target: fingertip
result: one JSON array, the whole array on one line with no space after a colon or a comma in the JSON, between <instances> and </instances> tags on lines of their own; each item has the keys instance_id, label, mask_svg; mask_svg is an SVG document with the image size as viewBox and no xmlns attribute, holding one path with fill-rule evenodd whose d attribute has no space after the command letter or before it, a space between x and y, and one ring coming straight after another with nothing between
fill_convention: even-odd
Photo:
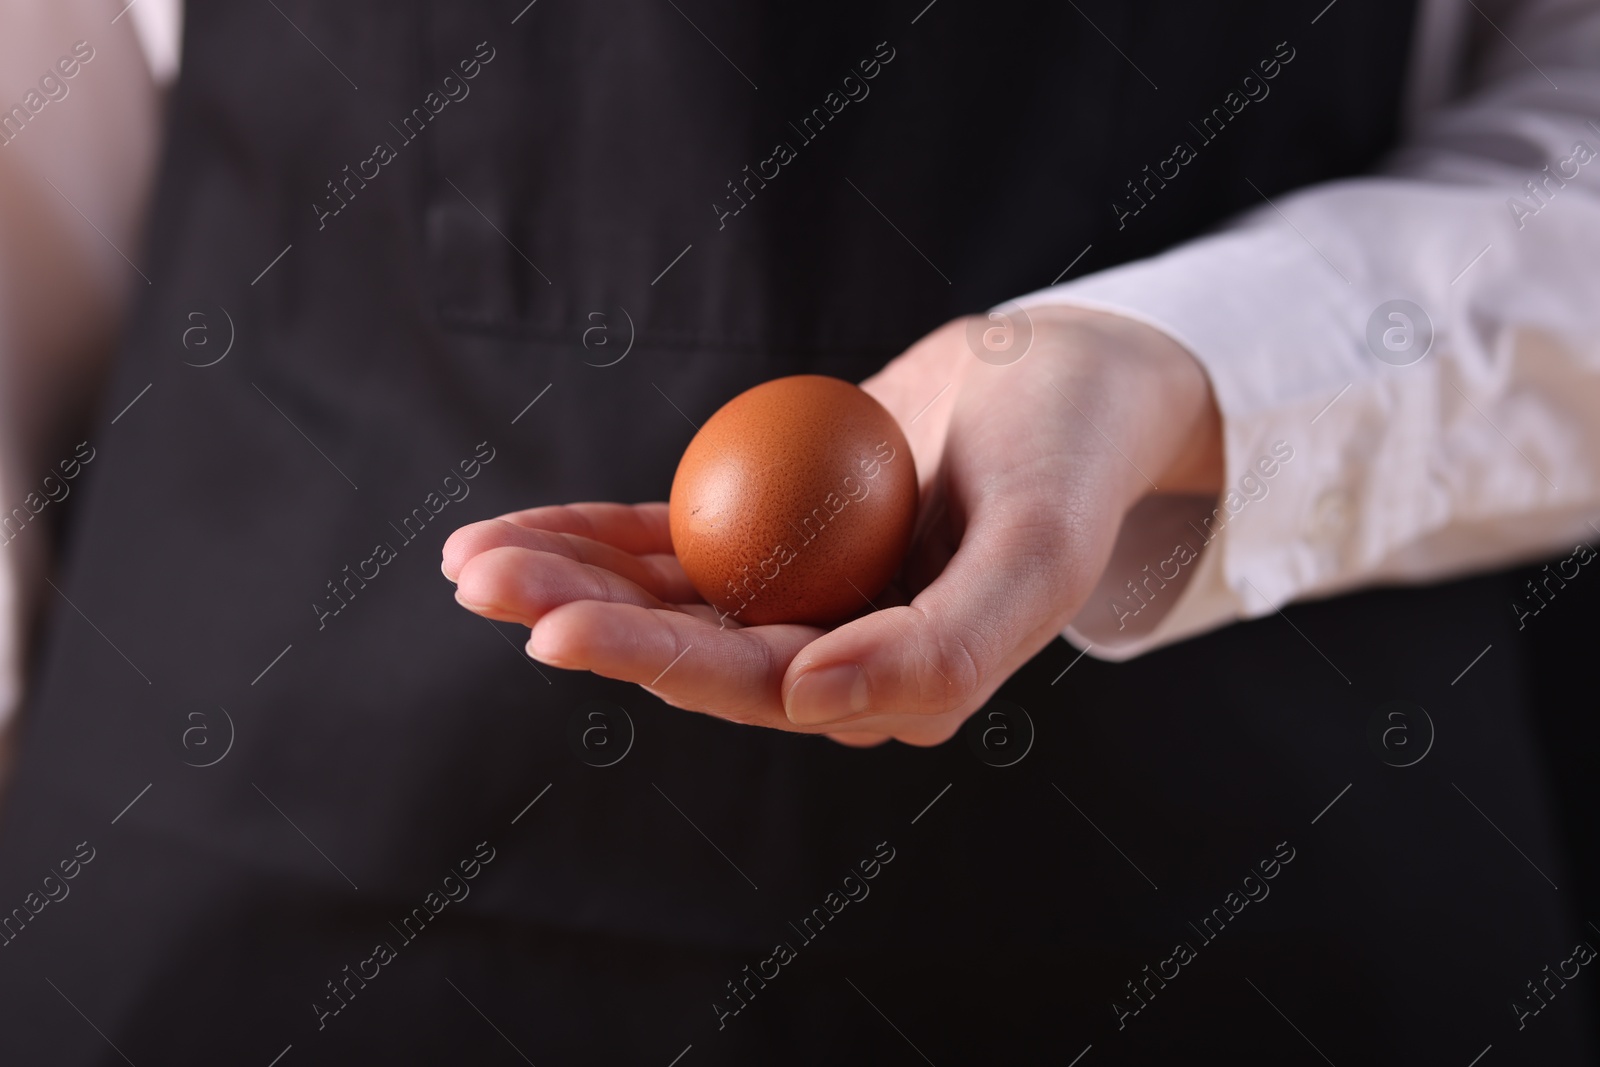
<instances>
[{"instance_id":1,"label":"fingertip","mask_svg":"<svg viewBox=\"0 0 1600 1067\"><path fill-rule=\"evenodd\" d=\"M506 537L502 534L496 535L501 528L509 524L500 519L490 519L474 522L458 528L451 533L441 549L441 569L447 579L458 583L460 572L469 561L484 552L507 543Z\"/></svg>"},{"instance_id":2,"label":"fingertip","mask_svg":"<svg viewBox=\"0 0 1600 1067\"><path fill-rule=\"evenodd\" d=\"M530 655L552 666L568 669L595 670L609 677L621 677L613 671L633 668L632 657L639 651L639 632L641 624L650 617L651 610L634 605L613 604L596 601L572 601L553 608L531 624L527 649Z\"/></svg>"},{"instance_id":3,"label":"fingertip","mask_svg":"<svg viewBox=\"0 0 1600 1067\"><path fill-rule=\"evenodd\" d=\"M791 723L800 726L814 726L838 721L866 712L871 704L867 675L859 663L836 663L809 669L799 674L784 690L784 711Z\"/></svg>"},{"instance_id":4,"label":"fingertip","mask_svg":"<svg viewBox=\"0 0 1600 1067\"><path fill-rule=\"evenodd\" d=\"M455 598L460 605L476 613L495 620L531 625L536 615L518 609L529 607L522 592L528 554L516 548L495 547L474 555L457 568Z\"/></svg>"},{"instance_id":5,"label":"fingertip","mask_svg":"<svg viewBox=\"0 0 1600 1067\"><path fill-rule=\"evenodd\" d=\"M530 657L549 666L565 669L574 666L573 654L567 636L558 625L552 624L547 615L531 628L529 638L525 645L525 650Z\"/></svg>"},{"instance_id":6,"label":"fingertip","mask_svg":"<svg viewBox=\"0 0 1600 1067\"><path fill-rule=\"evenodd\" d=\"M863 690L868 696L864 708L851 703L851 714L891 714L938 715L963 705L976 693L982 676L971 650L946 627L940 627L922 608L912 605L885 609L843 625L809 644L790 666L784 689L786 711L795 703L807 708L800 714L811 715L807 701L823 694L819 685L808 694L801 683L838 663L853 664L861 673ZM845 714L802 720L791 714L791 721L806 725L831 724L845 719ZM845 703L838 696L841 682L834 680L833 704Z\"/></svg>"}]
</instances>

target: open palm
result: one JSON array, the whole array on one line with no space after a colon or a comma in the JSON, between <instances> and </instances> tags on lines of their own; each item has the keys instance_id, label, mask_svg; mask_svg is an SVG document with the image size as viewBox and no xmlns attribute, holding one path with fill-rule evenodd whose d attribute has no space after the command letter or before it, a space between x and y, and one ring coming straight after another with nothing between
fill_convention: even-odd
<instances>
[{"instance_id":1,"label":"open palm","mask_svg":"<svg viewBox=\"0 0 1600 1067\"><path fill-rule=\"evenodd\" d=\"M690 584L672 551L666 504L581 503L530 509L462 527L443 546L443 570L457 585L457 601L483 616L530 626L529 654L542 662L639 684L672 705L742 723L827 735L847 744L874 744L890 738L921 745L943 743L1012 673L1059 633L1097 583L1127 508L1152 488L1141 469L1175 491L1214 488L1220 457L1216 411L1198 363L1165 335L1131 321L1091 312L1052 310L1033 313L1033 346L1019 362L999 367L974 358L966 319L936 330L861 385L898 420L913 450L923 492L917 530L900 582L877 600L871 612L830 630L800 625L725 626Z\"/></svg>"}]
</instances>

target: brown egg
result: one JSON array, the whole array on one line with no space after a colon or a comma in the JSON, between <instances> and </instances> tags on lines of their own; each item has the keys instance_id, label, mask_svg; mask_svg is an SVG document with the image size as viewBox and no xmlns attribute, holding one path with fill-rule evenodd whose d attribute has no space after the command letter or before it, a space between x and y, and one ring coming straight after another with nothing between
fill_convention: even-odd
<instances>
[{"instance_id":1,"label":"brown egg","mask_svg":"<svg viewBox=\"0 0 1600 1067\"><path fill-rule=\"evenodd\" d=\"M669 511L672 545L688 577L706 601L731 620L748 625L788 622L830 626L867 610L898 570L908 548L917 507L917 479L911 451L895 419L873 398L851 383L825 376L801 375L769 381L740 394L717 411L693 438L680 461L671 491Z\"/></svg>"}]
</instances>

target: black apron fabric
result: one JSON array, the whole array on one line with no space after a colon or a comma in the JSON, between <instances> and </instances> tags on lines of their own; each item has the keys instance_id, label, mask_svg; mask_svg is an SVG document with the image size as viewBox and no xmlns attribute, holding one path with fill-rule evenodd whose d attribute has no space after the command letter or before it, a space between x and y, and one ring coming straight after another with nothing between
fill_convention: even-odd
<instances>
[{"instance_id":1,"label":"black apron fabric","mask_svg":"<svg viewBox=\"0 0 1600 1067\"><path fill-rule=\"evenodd\" d=\"M1070 1063L1167 1063L1180 1054L1275 1063L1466 1063L1492 1043L1494 1062L1587 1063L1582 975L1519 1026L1510 1004L1581 941L1532 734L1525 653L1502 576L1306 605L1114 666L1053 644L998 694L1028 712L1037 737L1011 767L968 742L862 751L675 711L633 687L532 665L520 630L469 615L437 572L439 545L460 524L538 503L662 499L694 423L749 384L800 371L862 378L940 322L1048 284L1089 245L1073 274L1156 253L1277 192L1366 169L1394 140L1412 5L1344 0L1314 22L1320 3L815 4L531 4L190 4L143 298L91 440L98 450L65 540L61 589L35 673L0 837L0 909L24 908L0 952L0 1063ZM1437 739L1416 766L1386 766L1367 737L1375 709L1398 698L1427 708ZM1293 56L1209 144L1194 128L1266 61ZM1134 216L1113 209L1182 139L1198 154ZM870 93L805 132L804 118L864 84ZM795 157L731 197L782 141Z\"/></svg>"}]
</instances>

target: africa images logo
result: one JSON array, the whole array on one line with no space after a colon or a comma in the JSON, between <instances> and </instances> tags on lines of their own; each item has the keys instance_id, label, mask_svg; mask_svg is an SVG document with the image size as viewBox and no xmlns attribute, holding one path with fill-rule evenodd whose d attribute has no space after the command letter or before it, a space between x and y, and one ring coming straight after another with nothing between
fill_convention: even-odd
<instances>
[{"instance_id":1,"label":"africa images logo","mask_svg":"<svg viewBox=\"0 0 1600 1067\"><path fill-rule=\"evenodd\" d=\"M82 68L95 58L95 50L86 40L79 40L72 45L71 56L63 56L37 80L37 88L29 88L25 93L20 104L12 106L0 115L0 147L6 147L21 134L28 124L35 120L48 104L66 99L70 92L69 81L80 73Z\"/></svg>"}]
</instances>

